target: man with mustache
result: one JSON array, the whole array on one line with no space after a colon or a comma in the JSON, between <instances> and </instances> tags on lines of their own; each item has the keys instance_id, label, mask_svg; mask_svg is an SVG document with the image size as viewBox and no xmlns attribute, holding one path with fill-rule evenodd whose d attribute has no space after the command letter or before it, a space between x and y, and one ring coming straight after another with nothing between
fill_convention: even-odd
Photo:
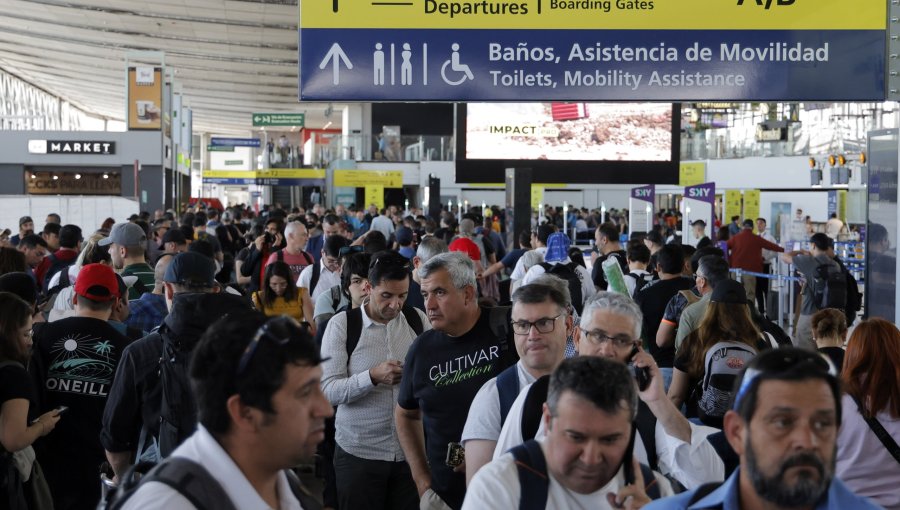
<instances>
[{"instance_id":1,"label":"man with mustache","mask_svg":"<svg viewBox=\"0 0 900 510\"><path fill-rule=\"evenodd\" d=\"M833 367L819 354L795 348L782 348L765 351L752 361L738 379L733 408L725 414L723 431L728 442L740 458L740 467L723 483L708 484L686 493L650 504L644 509L719 509L726 510L774 508L784 510L879 509L865 498L854 495L834 474L837 432L841 419L841 390Z\"/></svg>"},{"instance_id":2,"label":"man with mustache","mask_svg":"<svg viewBox=\"0 0 900 510\"><path fill-rule=\"evenodd\" d=\"M509 312L507 308L483 308L478 305L474 262L465 254L458 252L437 254L418 269L427 316L434 330L424 332L414 341L406 356L394 415L398 437L415 482L423 509L460 509L465 493L465 464L458 454L460 441L471 403L482 386L517 361L515 346L510 339Z\"/></svg>"}]
</instances>

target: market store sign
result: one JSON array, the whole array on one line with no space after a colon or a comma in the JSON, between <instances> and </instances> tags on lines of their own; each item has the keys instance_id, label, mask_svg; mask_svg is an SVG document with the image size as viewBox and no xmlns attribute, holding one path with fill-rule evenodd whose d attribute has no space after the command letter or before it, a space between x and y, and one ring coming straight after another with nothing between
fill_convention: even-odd
<instances>
[{"instance_id":1,"label":"market store sign","mask_svg":"<svg viewBox=\"0 0 900 510\"><path fill-rule=\"evenodd\" d=\"M78 141L68 140L64 141L46 140L28 140L28 152L32 154L80 154L111 155L115 155L115 142L107 141Z\"/></svg>"}]
</instances>

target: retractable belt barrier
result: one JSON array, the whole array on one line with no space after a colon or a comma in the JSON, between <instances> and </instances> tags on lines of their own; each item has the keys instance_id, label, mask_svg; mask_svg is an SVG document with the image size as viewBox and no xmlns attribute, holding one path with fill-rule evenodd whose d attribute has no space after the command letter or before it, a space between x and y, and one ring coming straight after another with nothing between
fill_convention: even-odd
<instances>
[{"instance_id":1,"label":"retractable belt barrier","mask_svg":"<svg viewBox=\"0 0 900 510\"><path fill-rule=\"evenodd\" d=\"M737 280L741 280L742 276L746 275L778 282L777 285L771 287L770 290L776 292L778 296L777 316L774 321L783 329L789 329L793 327L795 316L794 312L795 304L795 287L792 283L786 284L781 282L803 282L802 278L793 275L795 271L793 264L787 266L787 274L776 273L772 274L749 271L738 268L733 268L729 271L734 274ZM781 290L787 287L787 297ZM780 268L780 265L775 264L774 268Z\"/></svg>"}]
</instances>

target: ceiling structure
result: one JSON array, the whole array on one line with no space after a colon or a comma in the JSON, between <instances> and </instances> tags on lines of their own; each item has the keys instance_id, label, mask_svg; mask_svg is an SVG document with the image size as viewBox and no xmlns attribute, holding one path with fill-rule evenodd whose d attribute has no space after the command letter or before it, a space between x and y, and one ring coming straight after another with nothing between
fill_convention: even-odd
<instances>
[{"instance_id":1,"label":"ceiling structure","mask_svg":"<svg viewBox=\"0 0 900 510\"><path fill-rule=\"evenodd\" d=\"M327 119L324 115L330 104L298 102L298 0L0 0L0 68L70 102L86 112L108 119L125 120L125 61L140 60L142 52L164 52L166 67L174 72L174 80L181 84L184 104L192 108L194 132L247 133L252 129L251 114L255 112L277 112L306 113L306 127L321 128L332 121L331 128L339 128L341 123L340 106Z\"/></svg>"}]
</instances>

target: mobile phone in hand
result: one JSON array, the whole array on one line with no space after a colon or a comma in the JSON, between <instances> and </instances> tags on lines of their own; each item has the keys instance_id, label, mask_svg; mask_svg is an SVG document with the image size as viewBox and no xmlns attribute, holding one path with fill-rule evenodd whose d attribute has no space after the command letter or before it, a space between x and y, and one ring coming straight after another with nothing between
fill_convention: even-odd
<instances>
[{"instance_id":1,"label":"mobile phone in hand","mask_svg":"<svg viewBox=\"0 0 900 510\"><path fill-rule=\"evenodd\" d=\"M633 366L634 375L637 381L638 385L640 391L646 391L650 384L651 376L649 367L641 367ZM629 357L629 361L633 362L634 356L640 352L639 348L635 345Z\"/></svg>"}]
</instances>

